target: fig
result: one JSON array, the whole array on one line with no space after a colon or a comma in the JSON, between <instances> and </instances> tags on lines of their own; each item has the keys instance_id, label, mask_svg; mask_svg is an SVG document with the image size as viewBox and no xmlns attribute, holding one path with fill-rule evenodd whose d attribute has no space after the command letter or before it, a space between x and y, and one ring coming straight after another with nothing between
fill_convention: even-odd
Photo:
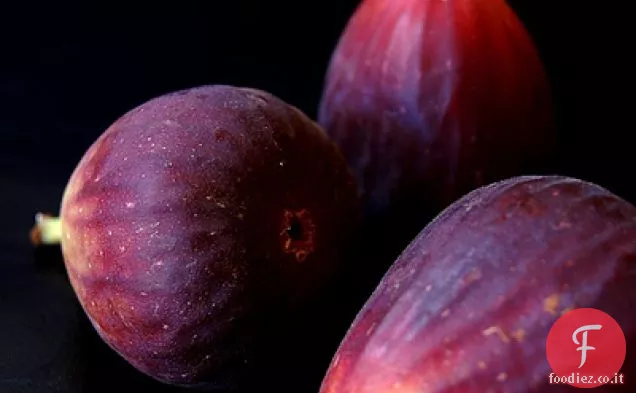
<instances>
[{"instance_id":1,"label":"fig","mask_svg":"<svg viewBox=\"0 0 636 393\"><path fill-rule=\"evenodd\" d=\"M529 173L540 174L552 172L550 158L556 141L549 84L542 62L528 32L504 0L364 0L350 19L337 45L328 70L317 120L341 149L355 173L365 207L373 243L386 247L390 263L424 226L445 207L466 193L480 186L510 177Z\"/></svg>"},{"instance_id":2,"label":"fig","mask_svg":"<svg viewBox=\"0 0 636 393\"><path fill-rule=\"evenodd\" d=\"M546 341L550 328L559 316L572 309L589 307L599 309L614 317L624 331L628 350L636 337L636 208L600 186L574 178L559 176L523 176L506 179L474 190L451 205L425 227L393 264L359 313L336 353L322 385L321 393L381 393L386 392L469 393L549 391L567 389L566 385L549 385L550 368L546 355Z\"/></svg>"},{"instance_id":3,"label":"fig","mask_svg":"<svg viewBox=\"0 0 636 393\"><path fill-rule=\"evenodd\" d=\"M357 188L344 158L320 127L297 109L269 93L253 89L216 85L198 87L159 96L128 112L112 124L87 151L69 179L63 197L59 218L40 216L35 238L50 244L59 238L70 282L89 319L102 339L138 370L162 382L175 385L229 389L242 384L253 360L275 330L285 330L284 319L321 293L347 262L346 251L360 216ZM285 343L275 343L282 352Z\"/></svg>"}]
</instances>

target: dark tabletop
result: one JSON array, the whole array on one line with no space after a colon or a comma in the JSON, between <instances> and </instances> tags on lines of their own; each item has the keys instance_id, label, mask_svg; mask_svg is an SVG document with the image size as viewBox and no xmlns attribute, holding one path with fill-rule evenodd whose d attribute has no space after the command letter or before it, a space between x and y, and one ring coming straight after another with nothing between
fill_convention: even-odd
<instances>
[{"instance_id":1,"label":"dark tabletop","mask_svg":"<svg viewBox=\"0 0 636 393\"><path fill-rule=\"evenodd\" d=\"M32 249L28 236L36 211L56 213L67 178L89 144L119 115L158 94L203 84L220 83L255 87L270 91L314 117L327 64L339 34L357 2L353 0L325 0L318 2L236 1L204 7L205 1L170 7L154 2L133 7L104 2L61 2L1 3L0 12L0 203L3 210L0 216L0 393L45 393L134 391L171 392L180 391L157 384L131 368L98 339L79 306L68 283L58 248ZM600 181L609 188L634 200L631 186L634 152L624 136L634 131L630 102L633 90L627 89L624 57L632 47L627 45L626 25L616 22L619 9L603 10L597 3L570 2L557 9L549 1L517 0L512 3L538 44L555 91L564 149L561 165L564 173Z\"/></svg>"}]
</instances>

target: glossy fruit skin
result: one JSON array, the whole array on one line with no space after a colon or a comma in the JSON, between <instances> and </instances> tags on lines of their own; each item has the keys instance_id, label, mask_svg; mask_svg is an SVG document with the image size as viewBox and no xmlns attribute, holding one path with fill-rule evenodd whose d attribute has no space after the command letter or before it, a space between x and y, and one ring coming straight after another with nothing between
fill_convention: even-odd
<instances>
[{"instance_id":1,"label":"glossy fruit skin","mask_svg":"<svg viewBox=\"0 0 636 393\"><path fill-rule=\"evenodd\" d=\"M346 264L344 253L359 217L359 203L355 183L340 152L321 129L298 110L266 92L229 86L203 86L154 98L121 117L89 148L69 180L61 207L63 239L62 248L70 280L81 304L101 337L137 369L163 382L178 385L229 388L239 383L264 332L287 327L276 319L297 309Z\"/></svg>"},{"instance_id":2,"label":"glossy fruit skin","mask_svg":"<svg viewBox=\"0 0 636 393\"><path fill-rule=\"evenodd\" d=\"M351 18L332 57L319 110L318 121L341 148L356 175L368 216L379 222L373 231L389 228L380 238L395 237L398 243L389 263L435 215L462 195L482 185L521 174L541 174L550 167L546 160L554 145L555 136L548 81L537 51L525 28L504 0L364 0Z\"/></svg>"},{"instance_id":3,"label":"glossy fruit skin","mask_svg":"<svg viewBox=\"0 0 636 393\"><path fill-rule=\"evenodd\" d=\"M467 393L513 393L561 391L571 389L563 385L548 385L549 368L545 348L548 331L559 316L572 308L591 307L605 311L617 320L627 337L628 360L636 338L636 207L598 186L572 178L554 176L510 178L473 191L450 206L423 230L398 258L354 321L335 356L322 385L321 393L382 393L386 392ZM615 391L619 386L603 386L600 391Z\"/></svg>"}]
</instances>

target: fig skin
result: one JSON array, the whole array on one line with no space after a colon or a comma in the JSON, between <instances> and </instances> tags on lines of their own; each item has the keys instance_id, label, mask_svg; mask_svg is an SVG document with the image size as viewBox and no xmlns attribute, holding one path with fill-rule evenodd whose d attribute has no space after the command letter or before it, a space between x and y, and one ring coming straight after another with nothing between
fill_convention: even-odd
<instances>
[{"instance_id":1,"label":"fig skin","mask_svg":"<svg viewBox=\"0 0 636 393\"><path fill-rule=\"evenodd\" d=\"M401 254L358 315L334 357L321 389L321 393L381 393L385 392L468 393L518 393L580 390L564 385L548 385L551 370L547 361L545 347L549 329L559 316L571 309L589 307L603 310L615 318L626 334L628 353L623 372L627 378L634 369L629 350L636 342L636 207L599 186L573 178L554 176L525 176L512 178L477 189L451 205L426 227ZM629 386L605 386L596 389L612 391Z\"/></svg>"},{"instance_id":2,"label":"fig skin","mask_svg":"<svg viewBox=\"0 0 636 393\"><path fill-rule=\"evenodd\" d=\"M70 281L84 310L102 339L137 369L158 380L175 385L229 389L239 385L269 331L286 328L283 318L320 292L347 263L346 250L355 231L360 211L356 185L341 153L318 126L297 109L264 91L217 85L180 91L152 99L121 117L89 148L70 178L64 194L61 209L62 249ZM285 343L276 343L282 352Z\"/></svg>"},{"instance_id":3,"label":"fig skin","mask_svg":"<svg viewBox=\"0 0 636 393\"><path fill-rule=\"evenodd\" d=\"M485 184L526 173L550 173L556 137L549 85L542 63L530 36L511 8L502 0L364 0L350 19L332 56L318 113L318 121L341 149L355 173L365 207L371 243L384 246L387 256L380 269L382 274L400 252L435 215L461 196Z\"/></svg>"}]
</instances>

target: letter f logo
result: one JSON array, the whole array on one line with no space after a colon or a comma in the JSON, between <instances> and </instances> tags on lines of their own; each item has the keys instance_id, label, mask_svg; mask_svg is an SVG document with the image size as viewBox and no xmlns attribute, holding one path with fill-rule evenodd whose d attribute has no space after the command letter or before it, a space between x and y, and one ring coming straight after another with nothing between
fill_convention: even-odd
<instances>
[{"instance_id":1,"label":"letter f logo","mask_svg":"<svg viewBox=\"0 0 636 393\"><path fill-rule=\"evenodd\" d=\"M587 345L588 331L593 330L600 330L602 327L602 325L586 325L580 327L573 332L572 339L574 343L581 346L577 348L577 351L581 351L581 362L578 368L580 368L585 364L586 360L586 355L588 350L594 350L597 348ZM582 332L582 343L577 340L577 335Z\"/></svg>"},{"instance_id":2,"label":"letter f logo","mask_svg":"<svg viewBox=\"0 0 636 393\"><path fill-rule=\"evenodd\" d=\"M546 356L554 375L554 379L550 379L549 383L561 383L580 388L591 388L613 383L608 381L604 378L618 375L626 357L626 342L624 333L616 320L606 313L600 310L592 308L579 308L565 313L555 321L547 336L546 343ZM558 376L567 377L559 380ZM579 374L585 374L585 378L581 375L579 379Z\"/></svg>"}]
</instances>

